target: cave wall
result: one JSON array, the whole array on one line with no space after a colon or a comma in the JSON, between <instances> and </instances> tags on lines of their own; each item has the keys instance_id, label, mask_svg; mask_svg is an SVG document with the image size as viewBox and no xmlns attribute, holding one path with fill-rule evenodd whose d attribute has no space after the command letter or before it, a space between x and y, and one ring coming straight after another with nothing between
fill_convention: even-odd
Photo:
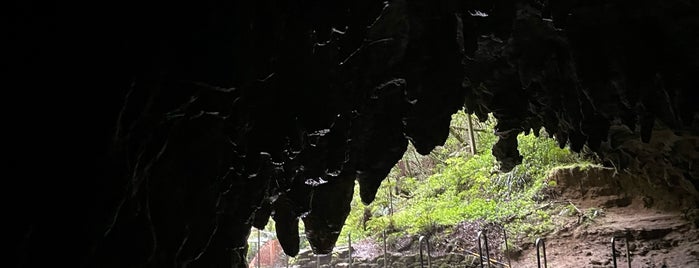
<instances>
[{"instance_id":1,"label":"cave wall","mask_svg":"<svg viewBox=\"0 0 699 268\"><path fill-rule=\"evenodd\" d=\"M14 250L13 267L37 267L53 264L69 264L84 267L243 267L250 227L261 226L274 217L281 245L289 256L298 253L298 221L302 219L315 252L330 252L348 213L355 180L359 183L362 202L371 203L381 182L411 142L422 155L447 140L450 115L462 108L483 120L492 112L499 122L495 134L501 138L492 151L507 171L521 161L516 142L517 133L544 130L575 151L590 150L620 170L632 163L633 155L621 145L637 148L650 140L654 130L670 130L674 135L695 137L699 129L699 52L699 5L693 1L431 1L423 0L363 1L207 1L184 4L167 2L69 3L14 2L11 19L10 84L15 85L6 97L14 103L5 106L9 125L11 165L21 176L9 181L9 243ZM696 186L697 143L682 144L685 153L668 162Z\"/></svg>"}]
</instances>

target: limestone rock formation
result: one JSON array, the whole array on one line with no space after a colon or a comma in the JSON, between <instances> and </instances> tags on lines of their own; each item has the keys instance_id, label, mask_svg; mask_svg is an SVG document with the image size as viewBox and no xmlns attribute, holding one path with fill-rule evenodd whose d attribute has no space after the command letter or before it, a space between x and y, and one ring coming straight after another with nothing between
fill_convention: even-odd
<instances>
[{"instance_id":1,"label":"limestone rock formation","mask_svg":"<svg viewBox=\"0 0 699 268\"><path fill-rule=\"evenodd\" d=\"M615 1L465 1L447 0L335 1L207 0L181 4L165 1L147 4L138 1L86 5L22 3L15 4L10 59L17 88L7 97L21 107L8 109L13 129L10 149L22 177L8 187L14 192L9 243L15 250L12 266L33 267L61 264L86 267L243 267L249 230L274 217L282 246L289 256L298 253L298 221L303 220L315 252L330 252L348 213L355 179L359 184L362 202L371 203L381 182L411 143L424 155L447 139L450 116L461 108L484 120L490 112L498 119L496 134L501 138L492 150L506 171L522 161L517 149L516 135L542 129L577 152L587 147L618 168L634 165L629 151L636 151L652 138L654 129L663 129L678 137L699 136L699 3L681 0ZM699 162L696 139L678 138L668 163L696 187Z\"/></svg>"}]
</instances>

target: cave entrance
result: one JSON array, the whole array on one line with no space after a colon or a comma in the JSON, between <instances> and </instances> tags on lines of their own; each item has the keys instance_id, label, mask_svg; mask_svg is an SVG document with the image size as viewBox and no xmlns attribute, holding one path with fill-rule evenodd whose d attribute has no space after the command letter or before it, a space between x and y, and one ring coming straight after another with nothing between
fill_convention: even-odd
<instances>
[{"instance_id":1,"label":"cave entrance","mask_svg":"<svg viewBox=\"0 0 699 268\"><path fill-rule=\"evenodd\" d=\"M522 250L518 243L542 235L554 227L549 212L540 208L544 201L550 199L556 182L549 177L551 170L564 166L583 166L592 165L591 160L566 148L561 148L557 142L547 136L545 131L519 135L518 140L523 162L508 172L504 172L491 151L498 139L494 133L497 123L492 116L484 121L472 120L469 132L469 115L461 111L452 116L448 137L443 145L436 148L426 155L422 155L410 144L400 160L394 166L378 188L374 201L370 204L361 203L359 184L355 184L350 212L340 233L334 250L328 254L315 255L308 244L303 245L299 255L291 260L292 266L311 267L318 265L347 265L349 261L349 244L352 243L352 256L354 263L373 262L380 265L388 257L393 264L407 261L401 256L413 256L419 252L419 237L432 237L432 254L439 257L448 256L464 261L477 255L477 244L472 241L480 231L486 233L492 247L493 262L504 263L506 258ZM469 257L461 256L466 252L470 252ZM511 240L505 243L508 234ZM470 140L475 141L475 149ZM254 251L256 246L249 246Z\"/></svg>"}]
</instances>

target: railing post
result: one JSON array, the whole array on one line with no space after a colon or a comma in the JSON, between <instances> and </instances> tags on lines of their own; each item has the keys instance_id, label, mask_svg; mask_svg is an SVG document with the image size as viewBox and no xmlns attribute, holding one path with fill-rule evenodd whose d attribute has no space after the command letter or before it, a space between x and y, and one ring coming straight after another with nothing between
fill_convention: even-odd
<instances>
[{"instance_id":1,"label":"railing post","mask_svg":"<svg viewBox=\"0 0 699 268\"><path fill-rule=\"evenodd\" d=\"M349 251L348 260L348 267L351 268L352 268L352 247L351 236L351 232L348 232L348 253Z\"/></svg>"},{"instance_id":2,"label":"railing post","mask_svg":"<svg viewBox=\"0 0 699 268\"><path fill-rule=\"evenodd\" d=\"M479 231L477 237L478 245L479 257L480 267L483 268L484 268L483 259L481 237L482 234L481 231Z\"/></svg>"},{"instance_id":3,"label":"railing post","mask_svg":"<svg viewBox=\"0 0 699 268\"><path fill-rule=\"evenodd\" d=\"M388 184L389 182L389 187L387 187L388 191L389 207L389 214L392 218L393 214L393 197L392 190L393 186L390 186L391 181L389 176L388 178L387 176Z\"/></svg>"},{"instance_id":4,"label":"railing post","mask_svg":"<svg viewBox=\"0 0 699 268\"><path fill-rule=\"evenodd\" d=\"M612 252L613 266L615 268L617 268L616 254L615 249L615 243L616 237L613 236L611 239L611 248Z\"/></svg>"},{"instance_id":5,"label":"railing post","mask_svg":"<svg viewBox=\"0 0 699 268\"><path fill-rule=\"evenodd\" d=\"M508 263L508 267L511 267L511 262L509 254L509 248L507 236L507 232L503 225L503 234L505 246L505 256L507 259Z\"/></svg>"},{"instance_id":6,"label":"railing post","mask_svg":"<svg viewBox=\"0 0 699 268\"><path fill-rule=\"evenodd\" d=\"M547 262L546 251L545 242L543 238L537 238L536 240L537 258L537 264L539 268L541 268L541 260L540 254L541 256L540 248L541 248L543 252L544 264L543 268L547 268Z\"/></svg>"},{"instance_id":7,"label":"railing post","mask_svg":"<svg viewBox=\"0 0 699 268\"><path fill-rule=\"evenodd\" d=\"M387 250L387 238L386 231L384 228L383 233L383 242L384 260L384 267L388 268Z\"/></svg>"},{"instance_id":8,"label":"railing post","mask_svg":"<svg viewBox=\"0 0 699 268\"><path fill-rule=\"evenodd\" d=\"M628 233L624 236L613 236L611 240L612 252L613 263L613 267L616 268L617 266L616 256L615 245L616 239L621 238L625 239L626 256L627 260L628 267L631 268L631 261L629 247L629 235Z\"/></svg>"},{"instance_id":9,"label":"railing post","mask_svg":"<svg viewBox=\"0 0 699 268\"><path fill-rule=\"evenodd\" d=\"M429 239L424 236L420 236L419 241L419 242L420 264L421 268L424 268L423 248L423 241L427 241L425 242L427 245L427 259L428 267L431 268L431 258L430 254L431 248L430 249Z\"/></svg>"},{"instance_id":10,"label":"railing post","mask_svg":"<svg viewBox=\"0 0 699 268\"><path fill-rule=\"evenodd\" d=\"M419 241L419 249L420 263L420 267L423 268L424 268L423 251L422 245L424 237L425 236L420 236Z\"/></svg>"},{"instance_id":11,"label":"railing post","mask_svg":"<svg viewBox=\"0 0 699 268\"><path fill-rule=\"evenodd\" d=\"M256 262L257 268L260 268L261 266L261 251L260 253L261 247L261 233L260 229L257 229L257 264Z\"/></svg>"},{"instance_id":12,"label":"railing post","mask_svg":"<svg viewBox=\"0 0 699 268\"><path fill-rule=\"evenodd\" d=\"M479 231L477 236L478 240L479 253L479 257L481 264L481 268L484 268L483 259L483 254L482 245L484 241L485 246L486 256L485 261L486 261L489 268L491 267L490 262L489 248L488 243L487 236L484 229L483 231Z\"/></svg>"},{"instance_id":13,"label":"railing post","mask_svg":"<svg viewBox=\"0 0 699 268\"><path fill-rule=\"evenodd\" d=\"M626 250L626 254L627 258L628 268L631 268L631 261L629 247L629 236L627 232L627 236L625 238L626 245L625 246Z\"/></svg>"},{"instance_id":14,"label":"railing post","mask_svg":"<svg viewBox=\"0 0 699 268\"><path fill-rule=\"evenodd\" d=\"M432 268L431 261L431 247L429 237L426 238L427 254L427 258L428 268Z\"/></svg>"}]
</instances>

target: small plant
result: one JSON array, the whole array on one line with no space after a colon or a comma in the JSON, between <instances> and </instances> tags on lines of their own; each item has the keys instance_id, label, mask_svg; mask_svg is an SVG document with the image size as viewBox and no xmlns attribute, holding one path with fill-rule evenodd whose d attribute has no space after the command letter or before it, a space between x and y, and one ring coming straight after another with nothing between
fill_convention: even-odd
<instances>
[{"instance_id":1,"label":"small plant","mask_svg":"<svg viewBox=\"0 0 699 268\"><path fill-rule=\"evenodd\" d=\"M586 225L586 226L590 224L595 221L596 218L604 216L604 212L602 209L591 207L593 208L588 208L579 219L579 223L582 223Z\"/></svg>"},{"instance_id":2,"label":"small plant","mask_svg":"<svg viewBox=\"0 0 699 268\"><path fill-rule=\"evenodd\" d=\"M604 216L604 212L602 209L596 208L592 207L594 208L589 208L585 214L585 215L588 219L593 220L598 217L603 216Z\"/></svg>"},{"instance_id":3,"label":"small plant","mask_svg":"<svg viewBox=\"0 0 699 268\"><path fill-rule=\"evenodd\" d=\"M565 216L569 217L576 216L580 216L579 214L579 210L572 204L568 204L562 208L558 215L561 216Z\"/></svg>"}]
</instances>

